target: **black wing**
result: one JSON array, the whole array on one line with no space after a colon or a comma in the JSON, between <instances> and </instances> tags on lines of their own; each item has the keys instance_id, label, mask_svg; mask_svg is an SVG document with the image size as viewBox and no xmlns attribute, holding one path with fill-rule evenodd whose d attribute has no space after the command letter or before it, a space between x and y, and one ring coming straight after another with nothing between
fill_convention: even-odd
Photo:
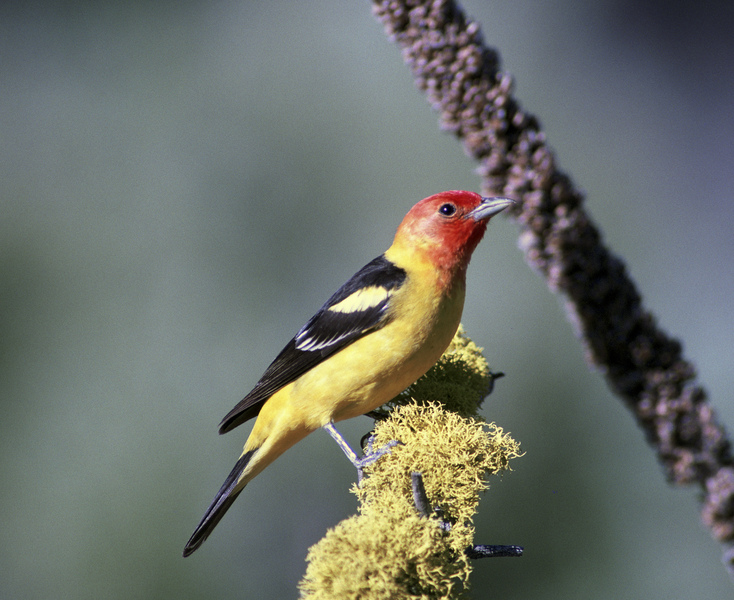
<instances>
[{"instance_id":1,"label":"black wing","mask_svg":"<svg viewBox=\"0 0 734 600\"><path fill-rule=\"evenodd\" d=\"M273 394L328 357L364 335L382 327L388 322L387 311L391 295L404 283L407 275L403 269L397 266L382 255L366 265L335 293L292 339L269 366L252 391L227 414L220 424L219 433L225 433L258 414L264 402Z\"/></svg>"}]
</instances>

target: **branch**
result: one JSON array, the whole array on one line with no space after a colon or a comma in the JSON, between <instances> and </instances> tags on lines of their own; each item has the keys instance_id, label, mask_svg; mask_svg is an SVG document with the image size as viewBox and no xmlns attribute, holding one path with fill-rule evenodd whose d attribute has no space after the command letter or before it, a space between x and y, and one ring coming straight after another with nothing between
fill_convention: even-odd
<instances>
[{"instance_id":1,"label":"branch","mask_svg":"<svg viewBox=\"0 0 734 600\"><path fill-rule=\"evenodd\" d=\"M443 519L443 512L439 507L432 508L424 485L422 473L418 472L411 472L411 486L413 497L413 503L419 515L424 518L429 518L435 515L440 519L440 527L445 531L451 531L452 522ZM471 559L475 559L491 557L518 557L523 555L524 548L516 545L471 545L465 549L465 554Z\"/></svg>"},{"instance_id":2,"label":"branch","mask_svg":"<svg viewBox=\"0 0 734 600\"><path fill-rule=\"evenodd\" d=\"M408 400L403 393L384 409L367 444L366 455L371 456L371 448L392 445L392 450L365 468L365 476L355 490L360 502L358 513L340 523L308 551L306 574L300 584L303 600L400 598L409 597L454 599L466 597L473 560L481 558L521 556L524 550L518 546L474 545L473 517L478 507L480 491L488 489L488 476L509 469L509 461L521 455L519 445L499 427L477 417L478 408L488 391L493 376L480 350L460 329L449 348L433 368L409 389L416 397Z\"/></svg>"},{"instance_id":3,"label":"branch","mask_svg":"<svg viewBox=\"0 0 734 600\"><path fill-rule=\"evenodd\" d=\"M373 0L373 10L391 38L399 45L420 89L425 91L433 108L440 113L441 128L452 132L462 141L465 151L478 161L486 195L504 195L520 201L512 213L520 228L520 243L528 263L545 278L550 289L564 296L569 317L585 345L587 360L604 372L610 386L634 414L658 456L670 481L678 485L696 483L703 491L702 518L714 537L728 546L724 559L730 571L734 571L734 468L729 439L707 401L703 387L696 383L694 366L682 356L681 344L661 330L642 304L640 293L626 272L624 263L605 247L599 231L583 208L583 196L573 185L570 178L556 168L554 157L536 118L522 109L512 95L512 77L499 70L499 53L483 44L478 24L467 19L452 0Z\"/></svg>"}]
</instances>

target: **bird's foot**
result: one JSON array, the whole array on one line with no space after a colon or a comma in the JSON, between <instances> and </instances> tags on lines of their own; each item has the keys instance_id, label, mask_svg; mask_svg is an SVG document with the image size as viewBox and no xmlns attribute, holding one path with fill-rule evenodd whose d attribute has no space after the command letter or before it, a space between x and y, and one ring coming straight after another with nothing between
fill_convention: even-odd
<instances>
[{"instance_id":1,"label":"bird's foot","mask_svg":"<svg viewBox=\"0 0 734 600\"><path fill-rule=\"evenodd\" d=\"M356 465L358 468L367 466L372 464L385 455L390 453L393 447L401 443L397 440L392 440L377 449L373 449L374 436L370 435L367 441L367 447L363 450L364 454L362 458L357 461L361 464Z\"/></svg>"},{"instance_id":2,"label":"bird's foot","mask_svg":"<svg viewBox=\"0 0 734 600\"><path fill-rule=\"evenodd\" d=\"M392 448L401 442L393 440L377 449L372 449L373 436L370 436L364 454L360 459L347 442L334 426L332 421L323 426L323 427L336 442L350 461L358 471L358 481L361 483L363 476L363 469L375 462L384 455L389 454Z\"/></svg>"}]
</instances>

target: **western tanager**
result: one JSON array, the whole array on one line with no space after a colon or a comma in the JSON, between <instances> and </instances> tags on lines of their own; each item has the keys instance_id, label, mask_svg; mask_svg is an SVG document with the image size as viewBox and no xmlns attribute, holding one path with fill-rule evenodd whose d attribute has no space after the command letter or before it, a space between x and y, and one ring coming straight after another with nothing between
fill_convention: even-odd
<instances>
[{"instance_id":1,"label":"western tanager","mask_svg":"<svg viewBox=\"0 0 734 600\"><path fill-rule=\"evenodd\" d=\"M503 198L485 198L468 191L446 191L421 200L405 216L389 249L362 268L323 305L276 357L251 392L222 419L219 431L223 434L254 417L258 417L240 457L186 545L183 554L188 556L202 544L247 483L282 453L316 429L324 427L334 436L333 423L369 412L387 402L426 372L440 357L458 329L464 303L466 270L472 254L485 232L489 219L513 202Z\"/></svg>"}]
</instances>

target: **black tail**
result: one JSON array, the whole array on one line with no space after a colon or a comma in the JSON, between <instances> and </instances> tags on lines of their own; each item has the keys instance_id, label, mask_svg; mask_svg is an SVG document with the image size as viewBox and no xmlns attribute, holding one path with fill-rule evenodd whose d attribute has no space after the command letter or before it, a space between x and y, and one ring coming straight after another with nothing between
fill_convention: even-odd
<instances>
[{"instance_id":1,"label":"black tail","mask_svg":"<svg viewBox=\"0 0 734 600\"><path fill-rule=\"evenodd\" d=\"M218 492L216 496L185 546L182 556L187 557L199 548L216 526L242 490L233 492L242 473L245 469L256 450L245 452L237 462Z\"/></svg>"}]
</instances>

